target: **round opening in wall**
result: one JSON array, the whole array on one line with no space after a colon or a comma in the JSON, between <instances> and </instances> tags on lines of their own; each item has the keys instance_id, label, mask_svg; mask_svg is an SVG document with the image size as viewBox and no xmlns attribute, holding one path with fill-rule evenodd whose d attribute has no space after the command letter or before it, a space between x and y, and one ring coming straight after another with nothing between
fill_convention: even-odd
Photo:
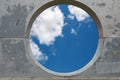
<instances>
[{"instance_id":1,"label":"round opening in wall","mask_svg":"<svg viewBox=\"0 0 120 80\"><path fill-rule=\"evenodd\" d=\"M73 5L65 4L58 4L53 6L52 6L42 11L35 19L30 30L30 34L29 38L30 46L32 52L33 58L35 61L40 67L41 68L49 73L56 75L64 76L68 76L76 74L85 71L88 67L89 69L90 65L94 63L95 61L96 52L98 47L99 37L99 33L98 28L96 23L90 15L84 10L79 7Z\"/></svg>"}]
</instances>

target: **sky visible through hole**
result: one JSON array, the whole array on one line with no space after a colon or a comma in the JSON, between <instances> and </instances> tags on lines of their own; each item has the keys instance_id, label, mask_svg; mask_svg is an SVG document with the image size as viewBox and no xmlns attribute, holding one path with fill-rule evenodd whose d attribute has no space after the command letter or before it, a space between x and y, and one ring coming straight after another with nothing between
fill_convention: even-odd
<instances>
[{"instance_id":1,"label":"sky visible through hole","mask_svg":"<svg viewBox=\"0 0 120 80\"><path fill-rule=\"evenodd\" d=\"M41 13L36 19L33 23L30 33L30 38L29 36L31 50L34 57L38 62L46 68L52 71L62 73L67 73L72 72L78 70L82 68L89 63L95 54L98 44L98 30L96 24L90 16L90 15L80 8L72 5L63 4L59 4L48 8Z\"/></svg>"}]
</instances>

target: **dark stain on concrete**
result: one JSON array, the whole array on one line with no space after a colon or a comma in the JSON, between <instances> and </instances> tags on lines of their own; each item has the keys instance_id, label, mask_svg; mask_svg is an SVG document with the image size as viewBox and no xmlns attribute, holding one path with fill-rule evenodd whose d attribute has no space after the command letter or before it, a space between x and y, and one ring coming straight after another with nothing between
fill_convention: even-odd
<instances>
[{"instance_id":1,"label":"dark stain on concrete","mask_svg":"<svg viewBox=\"0 0 120 80\"><path fill-rule=\"evenodd\" d=\"M17 18L16 25L16 26L19 25L20 20L18 19Z\"/></svg>"},{"instance_id":2,"label":"dark stain on concrete","mask_svg":"<svg viewBox=\"0 0 120 80\"><path fill-rule=\"evenodd\" d=\"M119 30L115 29L113 33L111 34L116 34Z\"/></svg>"},{"instance_id":3,"label":"dark stain on concrete","mask_svg":"<svg viewBox=\"0 0 120 80\"><path fill-rule=\"evenodd\" d=\"M113 17L111 15L107 15L105 16L107 19L111 19Z\"/></svg>"},{"instance_id":4,"label":"dark stain on concrete","mask_svg":"<svg viewBox=\"0 0 120 80\"><path fill-rule=\"evenodd\" d=\"M120 23L118 23L114 26L116 27L112 34L120 36L119 32L120 30ZM115 21L117 20L115 19L114 19Z\"/></svg>"},{"instance_id":5,"label":"dark stain on concrete","mask_svg":"<svg viewBox=\"0 0 120 80\"><path fill-rule=\"evenodd\" d=\"M120 23L117 23L115 26L118 28L120 28Z\"/></svg>"},{"instance_id":6,"label":"dark stain on concrete","mask_svg":"<svg viewBox=\"0 0 120 80\"><path fill-rule=\"evenodd\" d=\"M1 22L0 36L3 35L4 35L4 38L6 36L11 37L20 36L24 36L25 34L26 20L27 14L28 16L28 11L26 7L28 7L26 5L22 6L19 4L20 5L8 6L7 10L9 14L7 14L3 16L2 15Z\"/></svg>"},{"instance_id":7,"label":"dark stain on concrete","mask_svg":"<svg viewBox=\"0 0 120 80\"><path fill-rule=\"evenodd\" d=\"M98 3L97 5L101 7L105 7L107 5L104 3Z\"/></svg>"},{"instance_id":8,"label":"dark stain on concrete","mask_svg":"<svg viewBox=\"0 0 120 80\"><path fill-rule=\"evenodd\" d=\"M28 11L34 11L32 10L36 7L34 6L36 5L33 4L29 5L29 7L30 10Z\"/></svg>"},{"instance_id":9,"label":"dark stain on concrete","mask_svg":"<svg viewBox=\"0 0 120 80\"><path fill-rule=\"evenodd\" d=\"M116 39L112 39L112 41L108 41L106 44L107 51L106 49L105 54L105 60L109 62L109 61L112 62L119 62L120 60L120 46L119 48L120 44L120 38L114 38Z\"/></svg>"}]
</instances>

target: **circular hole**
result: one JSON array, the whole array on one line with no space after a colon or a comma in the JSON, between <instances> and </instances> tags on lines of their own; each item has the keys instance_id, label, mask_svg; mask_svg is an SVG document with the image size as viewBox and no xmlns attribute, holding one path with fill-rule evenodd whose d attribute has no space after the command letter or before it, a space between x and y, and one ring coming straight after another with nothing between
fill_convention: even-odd
<instances>
[{"instance_id":1,"label":"circular hole","mask_svg":"<svg viewBox=\"0 0 120 80\"><path fill-rule=\"evenodd\" d=\"M85 11L79 7L73 5L65 4L59 4L50 7L46 9L37 16L32 25L30 32L29 40L30 42L30 46L32 53L34 59L40 67L49 73L56 75L64 76L68 76L76 74L82 72L88 68L90 67L91 62L95 62L93 58L95 57L97 48L98 46L99 38L99 34L97 26L95 22L91 16Z\"/></svg>"}]
</instances>

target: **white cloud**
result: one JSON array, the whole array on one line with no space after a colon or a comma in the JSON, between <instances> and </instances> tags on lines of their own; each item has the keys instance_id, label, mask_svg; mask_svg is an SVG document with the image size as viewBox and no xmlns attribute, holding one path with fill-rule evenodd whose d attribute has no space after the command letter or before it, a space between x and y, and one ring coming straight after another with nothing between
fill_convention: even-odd
<instances>
[{"instance_id":1,"label":"white cloud","mask_svg":"<svg viewBox=\"0 0 120 80\"><path fill-rule=\"evenodd\" d=\"M53 56L56 56L56 50L53 45L50 50Z\"/></svg>"},{"instance_id":2,"label":"white cloud","mask_svg":"<svg viewBox=\"0 0 120 80\"><path fill-rule=\"evenodd\" d=\"M61 11L58 6L53 6L55 7L51 7L42 12L37 18L33 24L31 30L31 35L35 36L40 40L40 44L44 44L48 46L52 44L53 44L53 41L54 43L56 37L60 36L63 37L62 33L62 29L64 25L64 16L62 12Z\"/></svg>"},{"instance_id":3,"label":"white cloud","mask_svg":"<svg viewBox=\"0 0 120 80\"><path fill-rule=\"evenodd\" d=\"M68 8L72 16L73 14L79 22L80 21L81 21L90 16L83 10L77 7L70 5L69 4Z\"/></svg>"},{"instance_id":4,"label":"white cloud","mask_svg":"<svg viewBox=\"0 0 120 80\"><path fill-rule=\"evenodd\" d=\"M71 34L76 35L77 35L77 32L73 29L71 29Z\"/></svg>"},{"instance_id":5,"label":"white cloud","mask_svg":"<svg viewBox=\"0 0 120 80\"><path fill-rule=\"evenodd\" d=\"M44 61L44 63L47 59L48 61L48 57L40 51L40 49L36 43L34 43L31 39L30 41L30 45L33 55L35 58L36 59L40 61Z\"/></svg>"},{"instance_id":6,"label":"white cloud","mask_svg":"<svg viewBox=\"0 0 120 80\"><path fill-rule=\"evenodd\" d=\"M68 15L68 19L69 18L73 20L74 18L74 16L72 15Z\"/></svg>"}]
</instances>

